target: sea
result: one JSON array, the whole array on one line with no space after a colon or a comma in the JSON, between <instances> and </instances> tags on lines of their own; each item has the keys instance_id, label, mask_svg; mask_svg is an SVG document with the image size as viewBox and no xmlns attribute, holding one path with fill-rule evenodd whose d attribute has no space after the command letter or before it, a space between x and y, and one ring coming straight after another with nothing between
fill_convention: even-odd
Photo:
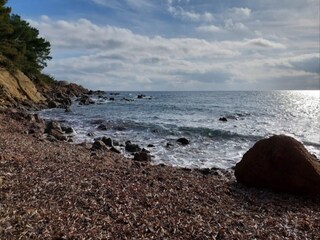
<instances>
[{"instance_id":1,"label":"sea","mask_svg":"<svg viewBox=\"0 0 320 240\"><path fill-rule=\"evenodd\" d=\"M167 92L109 92L91 97L97 104L87 106L79 105L75 98L71 108L72 112L66 112L62 109L49 109L41 111L40 115L44 118L58 120L70 125L75 131L74 143L93 142L95 138L103 136L109 137L123 144L129 140L150 151L153 164L164 164L174 166L190 168L214 168L231 169L258 140L277 134L284 134L295 138L303 143L307 149L319 159L320 155L320 91L216 91L200 92L196 91L184 92ZM191 142L185 146L178 144L176 140L183 137ZM106 130L96 129L101 124L106 125ZM133 157L126 153L123 147L119 147L126 156ZM227 121L221 121L221 119L226 117Z\"/></svg>"}]
</instances>

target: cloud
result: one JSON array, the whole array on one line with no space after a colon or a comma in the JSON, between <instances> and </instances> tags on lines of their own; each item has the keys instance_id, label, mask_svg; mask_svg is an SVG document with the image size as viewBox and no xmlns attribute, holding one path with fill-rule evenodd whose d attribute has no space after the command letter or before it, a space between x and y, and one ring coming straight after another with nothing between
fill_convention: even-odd
<instances>
[{"instance_id":1,"label":"cloud","mask_svg":"<svg viewBox=\"0 0 320 240\"><path fill-rule=\"evenodd\" d=\"M79 19L71 16L58 20L53 17L44 16L29 22L40 30L41 35L51 42L53 58L46 71L60 79L79 82L89 88L96 88L120 90L201 90L234 89L296 89L301 88L308 89L317 88L315 83L319 81L319 12L316 7L318 3L310 0L262 1L219 1L215 4L208 0L191 1L183 0L164 0L156 6L155 1L137 0L86 0L106 7L110 15L103 14L92 16L88 14Z\"/></svg>"},{"instance_id":2,"label":"cloud","mask_svg":"<svg viewBox=\"0 0 320 240\"><path fill-rule=\"evenodd\" d=\"M278 49L285 48L285 45L262 38L257 38L255 39L251 39L246 41L246 44L252 46L256 46L264 48L273 48Z\"/></svg>"},{"instance_id":3,"label":"cloud","mask_svg":"<svg viewBox=\"0 0 320 240\"><path fill-rule=\"evenodd\" d=\"M250 16L252 11L252 10L246 7L244 8L232 8L228 10L228 14L231 15L232 18L246 18Z\"/></svg>"},{"instance_id":4,"label":"cloud","mask_svg":"<svg viewBox=\"0 0 320 240\"><path fill-rule=\"evenodd\" d=\"M179 18L183 20L196 21L207 22L211 22L214 18L214 17L211 13L206 11L202 13L199 13L194 11L190 11L186 10L180 6L173 6L173 2L172 0L168 0L168 12L173 16L177 18Z\"/></svg>"},{"instance_id":5,"label":"cloud","mask_svg":"<svg viewBox=\"0 0 320 240\"><path fill-rule=\"evenodd\" d=\"M208 33L212 33L221 31L222 30L218 27L214 25L204 25L200 26L196 28L198 30L196 31Z\"/></svg>"}]
</instances>

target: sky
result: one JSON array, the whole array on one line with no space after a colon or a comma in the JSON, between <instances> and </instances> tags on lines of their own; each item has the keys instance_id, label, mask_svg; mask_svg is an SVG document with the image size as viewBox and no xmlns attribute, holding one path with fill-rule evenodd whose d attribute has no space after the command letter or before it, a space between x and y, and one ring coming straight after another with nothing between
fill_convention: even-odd
<instances>
[{"instance_id":1,"label":"sky","mask_svg":"<svg viewBox=\"0 0 320 240\"><path fill-rule=\"evenodd\" d=\"M141 0L9 0L7 4L12 8L12 12L19 15L40 31L40 35L51 43L51 54L53 58L44 71L57 79L78 83L90 89L135 91L246 90L293 90L320 89L320 0Z\"/></svg>"}]
</instances>

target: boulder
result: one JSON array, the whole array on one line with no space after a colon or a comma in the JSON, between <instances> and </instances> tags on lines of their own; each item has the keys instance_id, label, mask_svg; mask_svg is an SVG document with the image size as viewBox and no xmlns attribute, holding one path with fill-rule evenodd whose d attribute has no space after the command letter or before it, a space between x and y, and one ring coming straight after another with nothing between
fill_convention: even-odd
<instances>
[{"instance_id":1,"label":"boulder","mask_svg":"<svg viewBox=\"0 0 320 240\"><path fill-rule=\"evenodd\" d=\"M52 100L51 99L48 103L48 108L51 108L49 109L54 108L56 108L60 105L58 103Z\"/></svg>"},{"instance_id":2,"label":"boulder","mask_svg":"<svg viewBox=\"0 0 320 240\"><path fill-rule=\"evenodd\" d=\"M145 151L141 151L141 152L135 154L134 156L134 160L136 161L145 162L149 162L151 161L151 157L149 153Z\"/></svg>"},{"instance_id":3,"label":"boulder","mask_svg":"<svg viewBox=\"0 0 320 240\"><path fill-rule=\"evenodd\" d=\"M109 147L113 147L113 140L110 138L104 137L101 139L105 144L105 145Z\"/></svg>"},{"instance_id":4,"label":"boulder","mask_svg":"<svg viewBox=\"0 0 320 240\"><path fill-rule=\"evenodd\" d=\"M293 138L283 135L276 135L266 139L260 140L247 152L245 154L240 162L236 164L235 170L235 174L237 181L246 185L250 186L268 188L277 191L301 194L320 194L320 163L315 156L311 155L302 144Z\"/></svg>"},{"instance_id":5,"label":"boulder","mask_svg":"<svg viewBox=\"0 0 320 240\"><path fill-rule=\"evenodd\" d=\"M60 123L56 121L49 121L46 126L45 133L47 133L51 134L51 131L54 129L62 132L62 129Z\"/></svg>"},{"instance_id":6,"label":"boulder","mask_svg":"<svg viewBox=\"0 0 320 240\"><path fill-rule=\"evenodd\" d=\"M121 151L114 147L112 147L111 146L110 151L120 154L121 152Z\"/></svg>"},{"instance_id":7,"label":"boulder","mask_svg":"<svg viewBox=\"0 0 320 240\"><path fill-rule=\"evenodd\" d=\"M190 142L188 139L184 138L180 138L176 141L182 145L188 145Z\"/></svg>"},{"instance_id":8,"label":"boulder","mask_svg":"<svg viewBox=\"0 0 320 240\"><path fill-rule=\"evenodd\" d=\"M141 147L140 149L139 145L135 144L133 144L129 141L127 141L125 145L125 150L129 152L133 152L132 153L141 151Z\"/></svg>"},{"instance_id":9,"label":"boulder","mask_svg":"<svg viewBox=\"0 0 320 240\"><path fill-rule=\"evenodd\" d=\"M92 99L85 95L83 96L79 99L79 105L88 105L96 103L92 100Z\"/></svg>"},{"instance_id":10,"label":"boulder","mask_svg":"<svg viewBox=\"0 0 320 240\"><path fill-rule=\"evenodd\" d=\"M98 150L105 149L106 147L106 146L103 141L99 140L95 141L92 145L91 151L92 150Z\"/></svg>"},{"instance_id":11,"label":"boulder","mask_svg":"<svg viewBox=\"0 0 320 240\"><path fill-rule=\"evenodd\" d=\"M103 131L107 130L107 129L106 125L102 124L98 125L97 129Z\"/></svg>"}]
</instances>

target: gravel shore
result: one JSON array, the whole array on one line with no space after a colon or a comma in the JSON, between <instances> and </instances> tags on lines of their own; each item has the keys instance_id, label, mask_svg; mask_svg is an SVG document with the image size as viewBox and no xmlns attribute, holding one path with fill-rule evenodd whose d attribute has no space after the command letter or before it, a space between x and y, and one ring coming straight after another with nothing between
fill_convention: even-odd
<instances>
[{"instance_id":1,"label":"gravel shore","mask_svg":"<svg viewBox=\"0 0 320 240\"><path fill-rule=\"evenodd\" d=\"M37 132L30 134L29 129L33 122L2 111L0 115L0 239L320 239L320 199L276 193L263 190L249 188L237 183L232 170L211 169L206 171L183 169L160 165L156 166L127 159L119 154L108 151L100 151L95 155L84 145L77 145L60 141L50 142Z\"/></svg>"}]
</instances>

